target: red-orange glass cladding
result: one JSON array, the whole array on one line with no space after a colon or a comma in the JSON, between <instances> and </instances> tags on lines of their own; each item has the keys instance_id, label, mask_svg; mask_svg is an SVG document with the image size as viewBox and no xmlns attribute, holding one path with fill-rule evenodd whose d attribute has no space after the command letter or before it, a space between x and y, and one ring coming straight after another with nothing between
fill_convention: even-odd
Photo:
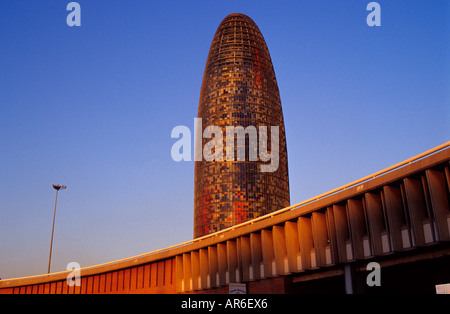
<instances>
[{"instance_id":1,"label":"red-orange glass cladding","mask_svg":"<svg viewBox=\"0 0 450 314\"><path fill-rule=\"evenodd\" d=\"M268 49L264 39L257 25L247 16L235 13L228 16L221 22L214 36L208 56L203 78L198 111L198 117L202 119L202 135L205 128L212 125L220 127L223 133L223 161L208 161L204 159L195 162L194 231L194 238L215 232L288 206L290 202L287 153L284 122L277 81ZM267 148L271 152L271 126L279 126L279 166L275 172L260 172L261 164L270 164L270 161L262 162L258 157L257 161L249 161L249 139L245 143L246 161L226 161L226 126L241 126L245 128L249 126L267 126ZM202 138L202 148L212 139Z\"/></svg>"}]
</instances>

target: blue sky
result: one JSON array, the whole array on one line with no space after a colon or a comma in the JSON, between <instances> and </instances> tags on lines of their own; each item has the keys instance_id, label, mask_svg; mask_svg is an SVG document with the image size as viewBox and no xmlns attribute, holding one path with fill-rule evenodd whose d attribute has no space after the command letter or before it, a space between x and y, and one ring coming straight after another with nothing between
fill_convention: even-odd
<instances>
[{"instance_id":1,"label":"blue sky","mask_svg":"<svg viewBox=\"0 0 450 314\"><path fill-rule=\"evenodd\" d=\"M55 193L51 184L64 184L69 187L59 194L53 248L52 271L64 271L68 262L77 262L83 267L137 255L192 239L194 162L173 162L171 130L179 124L192 128L197 109L203 72L210 44L217 27L225 16L234 12L245 13L256 22L267 42L277 76L285 118L292 205L385 168L448 141L450 137L449 46L449 2L417 0L378 1L381 7L381 27L369 27L366 23L368 0L324 1L169 1L81 0L81 27L69 27L66 23L68 1L19 0L0 2L0 276L6 278L46 273Z\"/></svg>"}]
</instances>

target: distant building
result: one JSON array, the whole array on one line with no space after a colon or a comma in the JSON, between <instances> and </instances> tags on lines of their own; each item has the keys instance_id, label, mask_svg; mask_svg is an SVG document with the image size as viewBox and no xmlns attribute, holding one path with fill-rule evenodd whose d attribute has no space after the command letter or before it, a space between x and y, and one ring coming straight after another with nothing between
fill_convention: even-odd
<instances>
[{"instance_id":1,"label":"distant building","mask_svg":"<svg viewBox=\"0 0 450 314\"><path fill-rule=\"evenodd\" d=\"M205 68L201 90L198 112L198 116L201 120L202 148L215 136L205 138L204 130L209 126L219 126L223 133L223 160L208 161L203 158L195 163L194 232L194 238L209 234L286 207L290 205L288 166L284 120L277 82L270 55L263 36L254 21L245 15L234 13L226 17L220 24L212 41ZM249 126L258 132L258 139L253 141L248 134L244 142L239 143L236 136L233 161L227 156L226 129L231 126L240 126L247 130ZM262 171L261 167L272 163L261 157L261 150L271 152L274 147L279 147L275 167L276 171ZM245 147L245 160L239 160L237 155L242 143ZM267 127L267 141L261 142L261 126ZM278 127L278 136L272 143L272 126ZM258 152L257 159L250 159L251 154ZM257 152L252 144L258 144Z\"/></svg>"}]
</instances>

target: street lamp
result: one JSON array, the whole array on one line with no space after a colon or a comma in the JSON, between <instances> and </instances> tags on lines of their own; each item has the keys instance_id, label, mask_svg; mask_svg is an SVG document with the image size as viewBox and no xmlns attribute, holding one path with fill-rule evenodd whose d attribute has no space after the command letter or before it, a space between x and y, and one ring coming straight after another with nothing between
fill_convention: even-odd
<instances>
[{"instance_id":1,"label":"street lamp","mask_svg":"<svg viewBox=\"0 0 450 314\"><path fill-rule=\"evenodd\" d=\"M64 185L52 185L52 186L56 191L55 205L54 210L53 221L51 237L50 249L49 258L48 269L48 273L50 273L51 257L52 253L52 249L53 237L55 220L56 212L57 199L58 195L58 191L61 190L66 189L66 186Z\"/></svg>"}]
</instances>

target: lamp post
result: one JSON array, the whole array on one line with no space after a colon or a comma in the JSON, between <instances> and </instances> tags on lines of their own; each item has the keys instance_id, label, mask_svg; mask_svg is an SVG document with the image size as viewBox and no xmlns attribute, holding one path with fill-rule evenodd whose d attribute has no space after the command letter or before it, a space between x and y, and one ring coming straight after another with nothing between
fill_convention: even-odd
<instances>
[{"instance_id":1,"label":"lamp post","mask_svg":"<svg viewBox=\"0 0 450 314\"><path fill-rule=\"evenodd\" d=\"M48 273L50 273L51 257L52 253L52 249L53 237L55 221L56 211L57 199L58 195L58 191L62 189L62 190L67 188L66 187L65 185L52 185L52 186L56 191L55 205L54 210L53 221L51 237L50 249L49 258L48 269Z\"/></svg>"}]
</instances>

